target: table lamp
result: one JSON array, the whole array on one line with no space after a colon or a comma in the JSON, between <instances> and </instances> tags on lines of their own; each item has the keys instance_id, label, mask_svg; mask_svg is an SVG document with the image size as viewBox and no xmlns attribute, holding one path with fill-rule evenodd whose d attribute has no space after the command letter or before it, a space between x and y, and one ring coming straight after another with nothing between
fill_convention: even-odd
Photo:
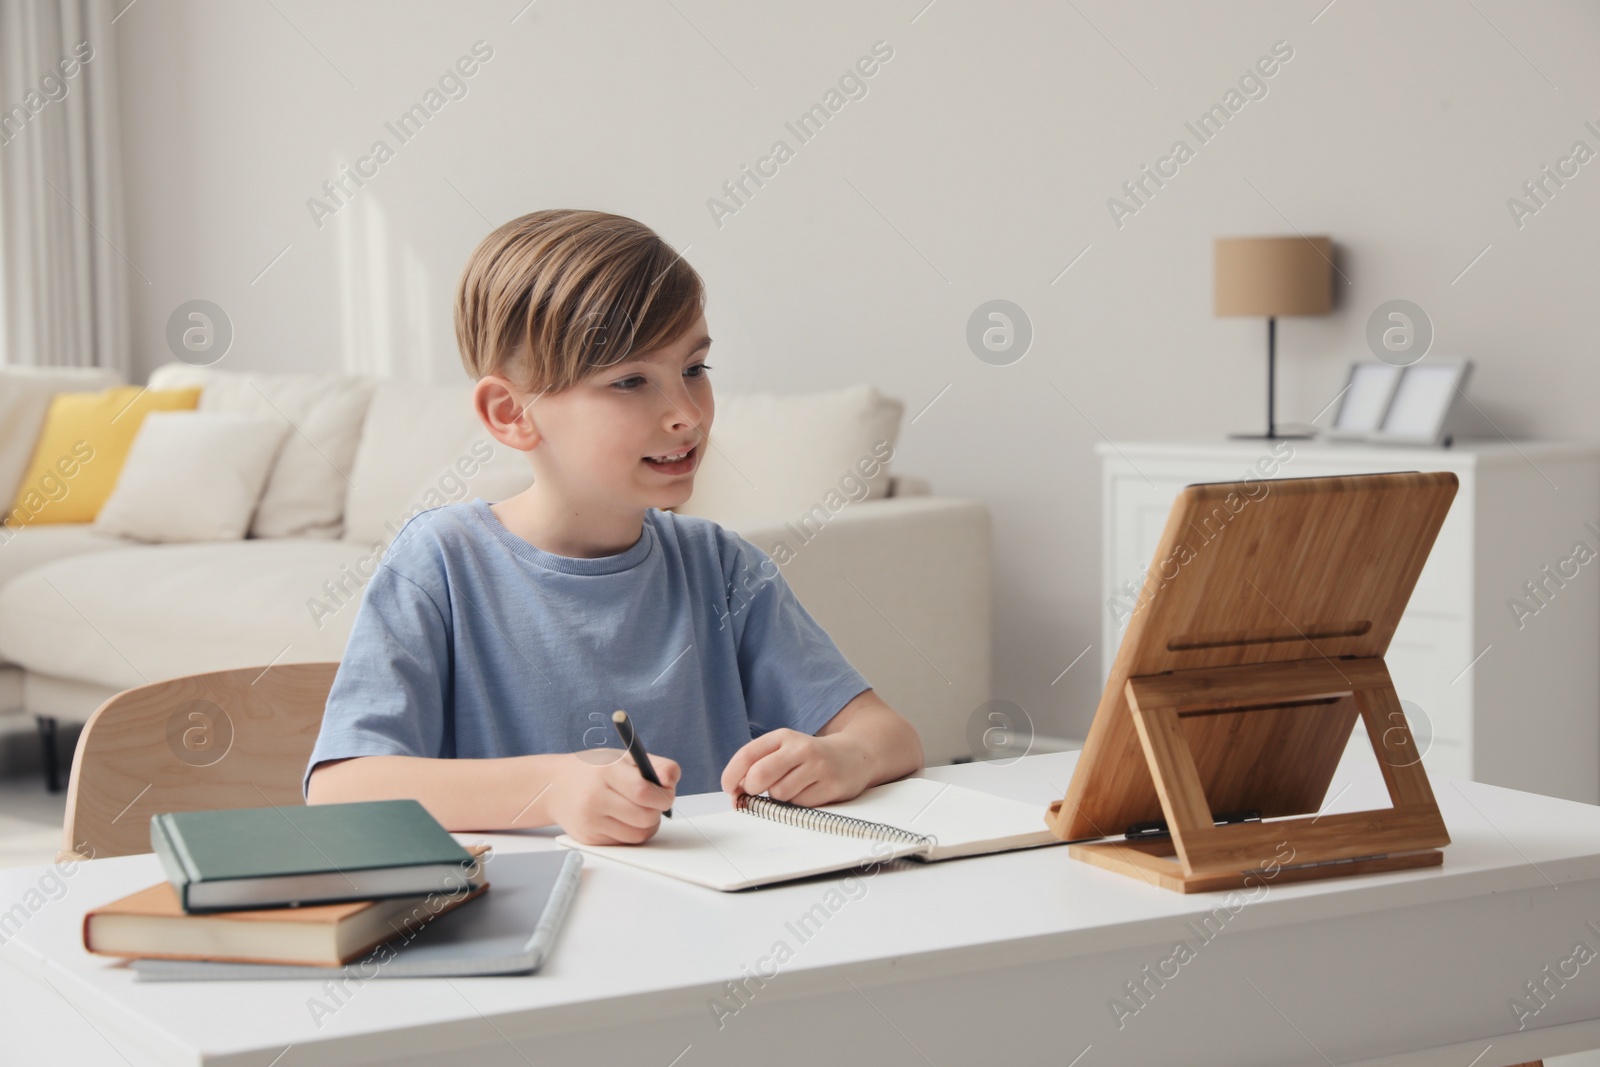
<instances>
[{"instance_id":1,"label":"table lamp","mask_svg":"<svg viewBox=\"0 0 1600 1067\"><path fill-rule=\"evenodd\" d=\"M1310 434L1278 434L1275 422L1275 321L1278 316L1327 314L1332 308L1332 284L1331 239L1326 236L1286 236L1282 237L1216 237L1214 249L1214 315L1221 317L1265 317L1267 321L1267 432L1263 434L1231 434L1232 438L1249 439L1306 438Z\"/></svg>"}]
</instances>

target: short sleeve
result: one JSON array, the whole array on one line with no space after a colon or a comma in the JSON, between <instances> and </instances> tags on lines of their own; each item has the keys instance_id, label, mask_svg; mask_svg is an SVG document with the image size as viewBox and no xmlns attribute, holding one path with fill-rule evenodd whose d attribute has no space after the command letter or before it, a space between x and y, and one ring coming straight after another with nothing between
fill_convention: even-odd
<instances>
[{"instance_id":1,"label":"short sleeve","mask_svg":"<svg viewBox=\"0 0 1600 1067\"><path fill-rule=\"evenodd\" d=\"M426 590L385 563L379 564L363 595L347 646L328 696L320 731L303 778L302 789L306 793L311 772L320 761L371 755L443 756L446 710L449 706L451 632L446 615Z\"/></svg>"},{"instance_id":2,"label":"short sleeve","mask_svg":"<svg viewBox=\"0 0 1600 1067\"><path fill-rule=\"evenodd\" d=\"M857 695L871 687L799 601L771 557L743 537L730 536L730 561L725 570L738 665L752 736L783 727L814 735Z\"/></svg>"}]
</instances>

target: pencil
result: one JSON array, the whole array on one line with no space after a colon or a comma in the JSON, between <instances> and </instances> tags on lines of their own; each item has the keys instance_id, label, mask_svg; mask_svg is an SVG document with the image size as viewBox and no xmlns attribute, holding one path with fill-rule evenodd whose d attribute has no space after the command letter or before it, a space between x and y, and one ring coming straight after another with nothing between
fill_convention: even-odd
<instances>
[{"instance_id":1,"label":"pencil","mask_svg":"<svg viewBox=\"0 0 1600 1067\"><path fill-rule=\"evenodd\" d=\"M644 779L655 786L662 787L660 780L625 711L618 709L612 714L612 720L625 748L635 763ZM673 810L669 807L664 813L665 817L672 818Z\"/></svg>"}]
</instances>

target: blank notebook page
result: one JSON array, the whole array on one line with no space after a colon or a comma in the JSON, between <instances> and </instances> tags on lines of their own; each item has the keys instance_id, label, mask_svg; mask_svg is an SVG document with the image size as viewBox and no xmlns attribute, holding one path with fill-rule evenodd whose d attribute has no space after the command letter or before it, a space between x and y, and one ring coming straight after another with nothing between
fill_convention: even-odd
<instances>
[{"instance_id":1,"label":"blank notebook page","mask_svg":"<svg viewBox=\"0 0 1600 1067\"><path fill-rule=\"evenodd\" d=\"M772 822L737 810L689 819L663 819L656 834L643 845L584 845L562 834L557 841L602 856L720 890L740 889L814 874L845 870L917 852L917 844L890 845L869 839L844 836Z\"/></svg>"},{"instance_id":2,"label":"blank notebook page","mask_svg":"<svg viewBox=\"0 0 1600 1067\"><path fill-rule=\"evenodd\" d=\"M910 778L877 786L852 800L823 806L819 809L875 822L883 823L936 838L936 845L925 857L931 861L1059 842L1045 822L1045 806L1030 804L963 787L921 778Z\"/></svg>"},{"instance_id":3,"label":"blank notebook page","mask_svg":"<svg viewBox=\"0 0 1600 1067\"><path fill-rule=\"evenodd\" d=\"M890 825L937 839L931 852L914 843L888 842L793 826L737 810L689 819L662 820L655 836L641 846L581 845L565 834L556 839L563 844L720 890L731 890L872 864L900 856L920 855L935 860L1058 842L1044 822L1044 808L926 779L906 779L874 787L851 801L823 806L817 809Z\"/></svg>"}]
</instances>

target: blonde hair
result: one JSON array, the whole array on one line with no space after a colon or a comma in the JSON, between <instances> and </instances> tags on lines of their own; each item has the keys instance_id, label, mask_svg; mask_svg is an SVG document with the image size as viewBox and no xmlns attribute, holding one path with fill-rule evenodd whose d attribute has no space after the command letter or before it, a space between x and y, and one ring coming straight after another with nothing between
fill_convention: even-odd
<instances>
[{"instance_id":1,"label":"blonde hair","mask_svg":"<svg viewBox=\"0 0 1600 1067\"><path fill-rule=\"evenodd\" d=\"M596 210L554 209L530 213L500 226L482 240L470 257L458 285L453 316L462 361L473 379L500 373L531 391L562 392L602 369L662 347L680 337L703 313L705 291L701 276L654 231L636 220Z\"/></svg>"}]
</instances>

